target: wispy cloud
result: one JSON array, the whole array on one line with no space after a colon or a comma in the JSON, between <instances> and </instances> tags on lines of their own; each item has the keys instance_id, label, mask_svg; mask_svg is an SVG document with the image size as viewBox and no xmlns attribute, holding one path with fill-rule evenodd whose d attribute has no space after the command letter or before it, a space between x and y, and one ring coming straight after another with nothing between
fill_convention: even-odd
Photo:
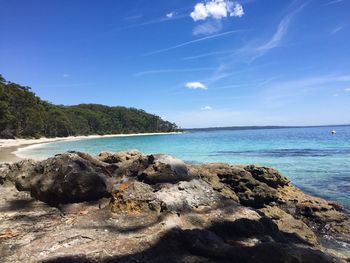
<instances>
[{"instance_id":1,"label":"wispy cloud","mask_svg":"<svg viewBox=\"0 0 350 263\"><path fill-rule=\"evenodd\" d=\"M343 26L339 26L335 28L331 31L331 33L329 34L333 35L337 33L343 29L345 27Z\"/></svg>"},{"instance_id":2,"label":"wispy cloud","mask_svg":"<svg viewBox=\"0 0 350 263\"><path fill-rule=\"evenodd\" d=\"M215 68L205 67L201 68L197 68L179 69L159 69L144 71L136 73L135 76L139 77L140 76L156 74L169 73L178 73L189 72L193 72L200 71L198 72L205 71L210 71L215 70Z\"/></svg>"},{"instance_id":3,"label":"wispy cloud","mask_svg":"<svg viewBox=\"0 0 350 263\"><path fill-rule=\"evenodd\" d=\"M277 105L283 104L283 99L288 98L302 94L305 92L321 88L326 88L331 85L333 86L337 83L350 82L350 75L341 75L329 74L331 75L326 75L310 77L302 78L300 79L281 82L276 82L271 84L268 88L264 90L264 96L268 103L279 104Z\"/></svg>"},{"instance_id":4,"label":"wispy cloud","mask_svg":"<svg viewBox=\"0 0 350 263\"><path fill-rule=\"evenodd\" d=\"M159 18L150 20L144 22L133 24L117 29L119 31L128 29L141 27L150 25L173 21L181 19L187 18L187 15L179 15L175 12L170 12L172 13L168 13L163 17Z\"/></svg>"},{"instance_id":5,"label":"wispy cloud","mask_svg":"<svg viewBox=\"0 0 350 263\"><path fill-rule=\"evenodd\" d=\"M135 15L131 15L124 18L123 19L127 21L132 20L136 20L141 18L144 16L141 14L133 14Z\"/></svg>"},{"instance_id":6,"label":"wispy cloud","mask_svg":"<svg viewBox=\"0 0 350 263\"><path fill-rule=\"evenodd\" d=\"M331 1L327 3L324 4L324 6L326 6L336 4L344 1L342 0L335 0Z\"/></svg>"},{"instance_id":7,"label":"wispy cloud","mask_svg":"<svg viewBox=\"0 0 350 263\"><path fill-rule=\"evenodd\" d=\"M331 95L334 97L338 97L340 95L336 93L336 94Z\"/></svg>"},{"instance_id":8,"label":"wispy cloud","mask_svg":"<svg viewBox=\"0 0 350 263\"><path fill-rule=\"evenodd\" d=\"M197 25L193 30L193 35L210 35L218 32L222 30L222 25L221 21L215 20L211 20L209 21L205 21L207 22Z\"/></svg>"},{"instance_id":9,"label":"wispy cloud","mask_svg":"<svg viewBox=\"0 0 350 263\"><path fill-rule=\"evenodd\" d=\"M337 75L331 74L333 75L326 75L313 77L309 77L296 80L289 81L281 83L277 83L275 84L276 88L278 85L279 89L292 88L296 89L302 87L318 86L324 84L339 82L350 82L350 75Z\"/></svg>"},{"instance_id":10,"label":"wispy cloud","mask_svg":"<svg viewBox=\"0 0 350 263\"><path fill-rule=\"evenodd\" d=\"M63 78L67 78L71 75L67 74L63 74L63 76L62 74Z\"/></svg>"},{"instance_id":11,"label":"wispy cloud","mask_svg":"<svg viewBox=\"0 0 350 263\"><path fill-rule=\"evenodd\" d=\"M235 76L239 78L243 73L254 71L259 68L263 68L267 66L267 65L271 65L273 63L267 63L256 65L250 65L247 67L242 67L238 64L233 62L228 62L230 63L223 63L218 66L211 76L209 76L206 80L205 78L206 83L211 84L215 83L215 82ZM254 85L260 85L260 86L264 84L263 81L259 81L259 83L255 83ZM272 78L264 79L268 82L269 82L276 78L276 77ZM233 85L228 85L231 86Z\"/></svg>"},{"instance_id":12,"label":"wispy cloud","mask_svg":"<svg viewBox=\"0 0 350 263\"><path fill-rule=\"evenodd\" d=\"M194 40L181 43L177 45L166 48L161 49L150 52L144 54L145 56L157 54L172 50L182 47L194 44L200 42L212 39L220 38L221 37L232 34L237 33L244 31L245 30L231 30L233 31L228 31L221 33L205 37Z\"/></svg>"},{"instance_id":13,"label":"wispy cloud","mask_svg":"<svg viewBox=\"0 0 350 263\"><path fill-rule=\"evenodd\" d=\"M350 92L350 88L345 88L344 91L349 92Z\"/></svg>"},{"instance_id":14,"label":"wispy cloud","mask_svg":"<svg viewBox=\"0 0 350 263\"><path fill-rule=\"evenodd\" d=\"M255 57L255 58L264 54L268 51L275 48L280 46L280 44L287 33L291 23L293 19L305 6L305 4L299 7L285 16L280 22L277 27L276 31L270 39L266 42L261 44L261 45L254 48L251 50L257 53Z\"/></svg>"},{"instance_id":15,"label":"wispy cloud","mask_svg":"<svg viewBox=\"0 0 350 263\"><path fill-rule=\"evenodd\" d=\"M187 60L191 60L201 58L212 56L227 54L231 54L235 51L231 50L224 50L222 51L210 52L197 55L185 57L182 59Z\"/></svg>"},{"instance_id":16,"label":"wispy cloud","mask_svg":"<svg viewBox=\"0 0 350 263\"><path fill-rule=\"evenodd\" d=\"M206 90L208 89L203 83L199 82L187 82L185 85L186 88L191 89L201 89Z\"/></svg>"},{"instance_id":17,"label":"wispy cloud","mask_svg":"<svg viewBox=\"0 0 350 263\"><path fill-rule=\"evenodd\" d=\"M206 111L212 110L214 109L210 106L205 106L200 109Z\"/></svg>"}]
</instances>

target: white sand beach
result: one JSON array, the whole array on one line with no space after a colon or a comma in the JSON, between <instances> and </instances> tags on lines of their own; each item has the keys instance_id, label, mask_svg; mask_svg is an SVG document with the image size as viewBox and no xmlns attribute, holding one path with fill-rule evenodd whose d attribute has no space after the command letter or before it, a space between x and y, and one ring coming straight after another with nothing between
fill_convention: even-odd
<instances>
[{"instance_id":1,"label":"white sand beach","mask_svg":"<svg viewBox=\"0 0 350 263\"><path fill-rule=\"evenodd\" d=\"M146 133L124 134L118 134L98 135L76 136L63 137L49 138L44 137L37 139L25 139L21 138L11 139L0 139L0 162L14 162L22 159L21 157L16 155L16 151L21 148L28 147L32 145L36 145L60 141L69 141L80 140L100 138L113 137L119 137L142 136L147 136L160 135L175 134L182 133L180 132L171 132L167 133Z\"/></svg>"}]
</instances>

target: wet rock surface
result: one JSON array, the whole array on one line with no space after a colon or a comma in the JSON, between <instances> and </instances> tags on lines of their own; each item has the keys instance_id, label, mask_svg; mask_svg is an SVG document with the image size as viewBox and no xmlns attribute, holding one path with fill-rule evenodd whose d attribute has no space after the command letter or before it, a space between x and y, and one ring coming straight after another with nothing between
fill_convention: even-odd
<instances>
[{"instance_id":1,"label":"wet rock surface","mask_svg":"<svg viewBox=\"0 0 350 263\"><path fill-rule=\"evenodd\" d=\"M208 164L188 165L173 157L165 155L144 155L137 151L117 153L102 153L95 157L80 152L69 152L38 162L28 160L13 164L0 164L0 254L2 262L320 262L350 262L350 231L349 218L338 204L307 195L292 185L288 178L271 168L251 165L243 166L216 163Z\"/></svg>"}]
</instances>

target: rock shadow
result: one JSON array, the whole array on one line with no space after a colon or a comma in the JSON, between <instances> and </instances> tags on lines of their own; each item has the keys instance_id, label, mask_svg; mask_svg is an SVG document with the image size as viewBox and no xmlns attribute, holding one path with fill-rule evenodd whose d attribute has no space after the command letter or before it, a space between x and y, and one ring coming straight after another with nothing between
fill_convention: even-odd
<instances>
[{"instance_id":1,"label":"rock shadow","mask_svg":"<svg viewBox=\"0 0 350 263\"><path fill-rule=\"evenodd\" d=\"M6 206L0 207L0 212L8 212L17 211L22 209L31 208L33 203L33 202L37 201L35 199L31 199L25 198L27 199L20 199L7 201L7 202Z\"/></svg>"},{"instance_id":2,"label":"rock shadow","mask_svg":"<svg viewBox=\"0 0 350 263\"><path fill-rule=\"evenodd\" d=\"M316 249L289 242L289 240L284 237L284 233L280 232L275 224L264 219L257 221L246 219L239 219L234 222L224 221L215 222L209 229L185 229L173 228L166 233L153 245L140 252L124 255L91 259L87 256L83 255L74 255L49 259L43 262L50 263L57 263L76 262L80 263L91 262L103 262L107 263L134 262L215 262L248 263L280 263L284 262L299 263L323 263L334 262L334 259ZM247 238L255 238L255 244L245 244L241 242L234 242L239 240L243 241Z\"/></svg>"}]
</instances>

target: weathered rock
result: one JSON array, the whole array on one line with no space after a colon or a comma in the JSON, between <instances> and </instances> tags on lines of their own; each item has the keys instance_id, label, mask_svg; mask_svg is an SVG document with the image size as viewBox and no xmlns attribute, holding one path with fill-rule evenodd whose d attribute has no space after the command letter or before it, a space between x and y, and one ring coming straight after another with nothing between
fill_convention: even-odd
<instances>
[{"instance_id":1,"label":"weathered rock","mask_svg":"<svg viewBox=\"0 0 350 263\"><path fill-rule=\"evenodd\" d=\"M183 181L176 184L165 185L158 191L155 194L160 201L164 204L165 208L169 211L189 211L198 208L209 207L215 207L220 201L220 196L213 189L209 184L201 180L195 179L189 182Z\"/></svg>"},{"instance_id":2,"label":"weathered rock","mask_svg":"<svg viewBox=\"0 0 350 263\"><path fill-rule=\"evenodd\" d=\"M135 181L128 181L130 182L125 182L117 186L113 192L110 206L112 213L119 213L131 215L137 215L142 213L146 213L151 211L160 212L161 208L161 202L158 200L156 195L153 191L152 187L148 185L141 182Z\"/></svg>"},{"instance_id":3,"label":"weathered rock","mask_svg":"<svg viewBox=\"0 0 350 263\"><path fill-rule=\"evenodd\" d=\"M268 206L259 210L264 213L264 215L270 218L275 222L278 227L278 229L284 233L288 234L287 237L293 240L298 241L303 241L309 244L316 245L318 244L317 238L313 231L306 225L303 221L295 219L292 215L288 214L281 209L276 206Z\"/></svg>"},{"instance_id":4,"label":"weathered rock","mask_svg":"<svg viewBox=\"0 0 350 263\"><path fill-rule=\"evenodd\" d=\"M120 152L113 153L109 152L102 152L98 154L96 158L101 161L107 163L111 164L114 163L124 163L122 162L137 160L143 157L143 155L137 150L130 150L132 151Z\"/></svg>"},{"instance_id":5,"label":"weathered rock","mask_svg":"<svg viewBox=\"0 0 350 263\"><path fill-rule=\"evenodd\" d=\"M105 163L112 164L116 167L114 174L116 176L123 176L134 177L140 175L149 165L153 163L154 159L153 155L143 155L138 151L134 150L134 151L111 153L106 152L100 153L97 157L97 159Z\"/></svg>"},{"instance_id":6,"label":"weathered rock","mask_svg":"<svg viewBox=\"0 0 350 263\"><path fill-rule=\"evenodd\" d=\"M2 163L4 164L0 164L0 185L2 185L8 182L15 181L9 176L14 176L10 173L11 171L10 169L11 165L7 163Z\"/></svg>"},{"instance_id":7,"label":"weathered rock","mask_svg":"<svg viewBox=\"0 0 350 263\"><path fill-rule=\"evenodd\" d=\"M280 201L277 205L287 213L292 215L296 218L301 220L307 224L311 229L317 229L317 232L324 234L338 234L341 236L346 235L348 238L350 234L350 221L348 215L343 212L341 206L335 203L319 198L308 195L291 185L279 189L278 196Z\"/></svg>"},{"instance_id":8,"label":"weathered rock","mask_svg":"<svg viewBox=\"0 0 350 263\"><path fill-rule=\"evenodd\" d=\"M29 190L32 196L37 199L53 205L64 203L87 201L96 200L103 197L109 196L108 185L108 180L110 176L110 172L106 169L105 165L98 162L90 156L77 153L65 153L38 163L34 167L33 172L25 176L18 176L16 182L17 189L22 190Z\"/></svg>"},{"instance_id":9,"label":"weathered rock","mask_svg":"<svg viewBox=\"0 0 350 263\"><path fill-rule=\"evenodd\" d=\"M0 164L0 184L9 183L15 183L16 179L19 178L23 179L23 180L28 177L32 174L36 164L36 161L32 160L24 160L11 164Z\"/></svg>"},{"instance_id":10,"label":"weathered rock","mask_svg":"<svg viewBox=\"0 0 350 263\"><path fill-rule=\"evenodd\" d=\"M190 171L193 176L198 176L204 180L212 184L214 189L220 192L227 196L222 189L227 191L227 187L237 196L241 204L259 209L270 207L277 207L273 212L265 210L267 216L276 219L276 212L279 211L280 218L274 222L280 225L285 233L293 233L301 239L312 244L317 244L315 236L308 229L317 229L317 233L326 234L336 234L340 240L349 240L350 232L350 221L348 216L341 211L341 207L333 202L310 196L304 193L292 185L288 179L277 171L271 168L259 167L253 165L245 166L236 166L218 163L214 164L190 165ZM286 217L278 208L282 210L292 217Z\"/></svg>"},{"instance_id":11,"label":"weathered rock","mask_svg":"<svg viewBox=\"0 0 350 263\"><path fill-rule=\"evenodd\" d=\"M159 154L161 155L154 155L154 160L152 164L146 168L140 176L140 179L148 183L154 184L159 183L175 183L181 181L188 181L192 179L192 178L188 172L188 168L184 162L178 159L168 155Z\"/></svg>"},{"instance_id":12,"label":"weathered rock","mask_svg":"<svg viewBox=\"0 0 350 263\"><path fill-rule=\"evenodd\" d=\"M290 184L290 180L286 177L281 174L276 170L272 168L266 167L260 167L253 165L249 165L243 168L250 173L255 179L266 184L270 187L275 188L284 186Z\"/></svg>"},{"instance_id":13,"label":"weathered rock","mask_svg":"<svg viewBox=\"0 0 350 263\"><path fill-rule=\"evenodd\" d=\"M259 208L264 207L265 204L278 201L277 190L269 186L265 183L258 180L253 177L252 174L241 166L235 166L226 164L222 164L210 164L198 165L192 166L192 171L197 168L197 173L200 177L204 178L208 181L219 181L230 188L238 197L240 202L244 205L247 205L252 207Z\"/></svg>"},{"instance_id":14,"label":"weathered rock","mask_svg":"<svg viewBox=\"0 0 350 263\"><path fill-rule=\"evenodd\" d=\"M216 169L220 169L219 167L224 164L211 164L209 165L191 165L187 168L189 169L189 174L194 178L200 178L210 184L214 190L218 191L219 193L227 198L231 199L238 202L240 200L239 199L235 192L223 182L221 182L220 178L215 173Z\"/></svg>"}]
</instances>

